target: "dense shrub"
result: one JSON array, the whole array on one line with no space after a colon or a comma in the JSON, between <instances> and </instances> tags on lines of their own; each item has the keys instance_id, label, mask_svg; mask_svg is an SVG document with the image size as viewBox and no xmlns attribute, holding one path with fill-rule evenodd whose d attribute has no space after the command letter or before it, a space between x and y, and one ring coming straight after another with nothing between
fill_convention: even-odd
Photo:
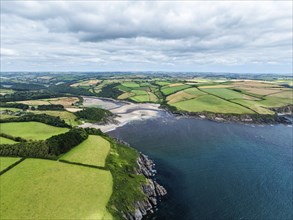
<instances>
[{"instance_id":1,"label":"dense shrub","mask_svg":"<svg viewBox=\"0 0 293 220\"><path fill-rule=\"evenodd\" d=\"M29 109L29 105L24 104L20 103L10 103L0 102L0 107L13 108L18 108L24 110L25 110Z\"/></svg>"},{"instance_id":2,"label":"dense shrub","mask_svg":"<svg viewBox=\"0 0 293 220\"><path fill-rule=\"evenodd\" d=\"M25 142L28 141L20 137L15 137L7 134L1 133L0 132L0 136L5 138L13 140L19 142Z\"/></svg>"},{"instance_id":3,"label":"dense shrub","mask_svg":"<svg viewBox=\"0 0 293 220\"><path fill-rule=\"evenodd\" d=\"M48 88L48 90L57 93L63 93L75 95L79 96L80 95L90 96L93 95L91 92L86 89L77 87L78 88L74 88L72 87L68 84L64 84L60 85L55 85Z\"/></svg>"},{"instance_id":4,"label":"dense shrub","mask_svg":"<svg viewBox=\"0 0 293 220\"><path fill-rule=\"evenodd\" d=\"M24 157L43 158L54 158L54 155L50 155L49 153L49 149L45 141L36 141L32 142L24 142L13 144L4 144L0 145L0 155L3 156L7 156Z\"/></svg>"},{"instance_id":5,"label":"dense shrub","mask_svg":"<svg viewBox=\"0 0 293 220\"><path fill-rule=\"evenodd\" d=\"M4 82L6 83L1 83L0 87L2 88L6 88L1 86L3 85L1 84L9 85L10 87L8 88L15 90L22 91L26 91L39 90L47 88L43 85L30 83L24 83L8 82Z\"/></svg>"},{"instance_id":6,"label":"dense shrub","mask_svg":"<svg viewBox=\"0 0 293 220\"><path fill-rule=\"evenodd\" d=\"M40 110L64 110L64 106L60 104L51 104L49 105L38 105L37 109Z\"/></svg>"},{"instance_id":7,"label":"dense shrub","mask_svg":"<svg viewBox=\"0 0 293 220\"><path fill-rule=\"evenodd\" d=\"M108 117L113 115L110 111L98 108L86 108L82 110L75 113L76 116L80 119L86 120L92 122L106 122Z\"/></svg>"},{"instance_id":8,"label":"dense shrub","mask_svg":"<svg viewBox=\"0 0 293 220\"><path fill-rule=\"evenodd\" d=\"M92 128L84 128L84 129L88 135L99 135L104 136L105 135L100 129Z\"/></svg>"},{"instance_id":9,"label":"dense shrub","mask_svg":"<svg viewBox=\"0 0 293 220\"><path fill-rule=\"evenodd\" d=\"M3 102L21 101L26 100L44 99L49 98L53 98L57 97L64 96L64 94L58 94L52 91L42 90L38 90L40 91L17 91L11 94L7 94L3 96L0 96L0 101Z\"/></svg>"},{"instance_id":10,"label":"dense shrub","mask_svg":"<svg viewBox=\"0 0 293 220\"><path fill-rule=\"evenodd\" d=\"M122 94L124 93L115 87L121 84L117 83L114 83L112 84L107 85L102 88L101 92L98 93L98 96L112 98L116 99L116 98Z\"/></svg>"},{"instance_id":11,"label":"dense shrub","mask_svg":"<svg viewBox=\"0 0 293 220\"><path fill-rule=\"evenodd\" d=\"M60 117L57 117L45 114L36 114L28 113L24 115L19 117L14 118L0 119L0 123L9 122L27 122L32 121L39 122L54 126L61 127L66 127L70 128L71 126L67 124L66 124L64 120L60 119Z\"/></svg>"},{"instance_id":12,"label":"dense shrub","mask_svg":"<svg viewBox=\"0 0 293 220\"><path fill-rule=\"evenodd\" d=\"M59 155L65 153L74 147L79 144L86 139L87 139L88 135L84 129L80 128L74 128L72 129L66 133L53 136L50 138L46 140L46 142L49 147L49 153L53 155Z\"/></svg>"},{"instance_id":13,"label":"dense shrub","mask_svg":"<svg viewBox=\"0 0 293 220\"><path fill-rule=\"evenodd\" d=\"M55 159L61 154L65 153L85 140L88 136L87 132L82 128L74 128L66 133L53 136L45 141L38 141L22 142L14 144L0 144L0 156L28 157L41 158ZM5 138L6 137L4 133Z\"/></svg>"}]
</instances>

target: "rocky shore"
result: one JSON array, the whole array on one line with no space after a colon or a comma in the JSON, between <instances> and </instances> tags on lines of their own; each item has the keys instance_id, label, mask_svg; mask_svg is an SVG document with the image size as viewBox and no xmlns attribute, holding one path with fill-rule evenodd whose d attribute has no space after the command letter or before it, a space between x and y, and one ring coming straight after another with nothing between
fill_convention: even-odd
<instances>
[{"instance_id":1,"label":"rocky shore","mask_svg":"<svg viewBox=\"0 0 293 220\"><path fill-rule=\"evenodd\" d=\"M139 157L137 161L138 165L137 174L141 174L145 176L147 179L147 183L142 185L142 190L143 192L146 196L145 200L141 201L137 201L135 204L135 209L134 213L129 213L125 214L125 218L129 220L140 220L146 215L149 213L153 213L161 197L167 194L167 192L165 188L159 184L158 184L154 178L156 173L156 171L154 168L154 162L151 160L145 155L141 153L140 153Z\"/></svg>"},{"instance_id":2,"label":"rocky shore","mask_svg":"<svg viewBox=\"0 0 293 220\"><path fill-rule=\"evenodd\" d=\"M293 105L289 105L287 106L276 108L275 108L270 109L276 113L273 115L251 114L226 114L218 113L204 112L196 113L176 110L168 108L168 106L163 106L164 109L175 115L182 116L188 116L200 118L204 119L208 119L213 121L226 122L238 122L242 123L263 124L274 124L278 123L287 124L292 124L292 120L289 120L287 116L293 116Z\"/></svg>"}]
</instances>

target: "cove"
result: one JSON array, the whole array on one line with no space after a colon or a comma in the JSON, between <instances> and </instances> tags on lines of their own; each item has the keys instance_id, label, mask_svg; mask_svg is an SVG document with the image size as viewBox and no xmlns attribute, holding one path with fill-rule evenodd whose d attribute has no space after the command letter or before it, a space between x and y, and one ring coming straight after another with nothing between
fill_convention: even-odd
<instances>
[{"instance_id":1,"label":"cove","mask_svg":"<svg viewBox=\"0 0 293 220\"><path fill-rule=\"evenodd\" d=\"M157 118L132 122L109 132L110 135L128 142L131 146L146 154L155 161L158 173L157 178L160 183L166 187L168 194L158 206L158 211L146 217L146 219L249 219L293 219L292 194L293 175L292 156L292 127L285 125L248 125L233 123L222 123L192 118L177 118L166 113Z\"/></svg>"}]
</instances>

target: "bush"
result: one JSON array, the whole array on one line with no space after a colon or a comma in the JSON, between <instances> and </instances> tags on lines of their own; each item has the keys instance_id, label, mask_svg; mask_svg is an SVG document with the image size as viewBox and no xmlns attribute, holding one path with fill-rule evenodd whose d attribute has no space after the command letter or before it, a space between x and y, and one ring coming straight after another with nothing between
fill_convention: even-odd
<instances>
[{"instance_id":1,"label":"bush","mask_svg":"<svg viewBox=\"0 0 293 220\"><path fill-rule=\"evenodd\" d=\"M73 128L68 132L66 133L53 136L50 138L46 140L46 142L49 147L49 153L53 155L59 155L65 153L82 142L83 141L87 139L88 135L84 129L80 128Z\"/></svg>"},{"instance_id":2,"label":"bush","mask_svg":"<svg viewBox=\"0 0 293 220\"><path fill-rule=\"evenodd\" d=\"M82 119L86 120L90 122L106 122L108 117L113 115L110 111L98 108L88 108L84 109L75 113L75 115L79 118L77 119Z\"/></svg>"},{"instance_id":3,"label":"bush","mask_svg":"<svg viewBox=\"0 0 293 220\"><path fill-rule=\"evenodd\" d=\"M51 104L49 105L38 105L37 109L40 110L64 110L64 106L60 104Z\"/></svg>"},{"instance_id":4,"label":"bush","mask_svg":"<svg viewBox=\"0 0 293 220\"><path fill-rule=\"evenodd\" d=\"M67 124L66 124L64 120L60 119L60 117L57 117L45 114L36 114L28 113L24 115L19 117L14 118L0 119L0 123L11 122L23 122L34 121L43 123L54 126L60 127L64 127L71 128L71 126Z\"/></svg>"},{"instance_id":5,"label":"bush","mask_svg":"<svg viewBox=\"0 0 293 220\"><path fill-rule=\"evenodd\" d=\"M3 156L25 157L42 158L48 158L50 159L55 158L54 155L50 155L48 146L47 146L45 141L35 141L33 142L24 142L13 144L4 144L0 145L0 155Z\"/></svg>"},{"instance_id":6,"label":"bush","mask_svg":"<svg viewBox=\"0 0 293 220\"><path fill-rule=\"evenodd\" d=\"M13 108L18 108L24 110L25 110L29 109L29 105L24 104L20 103L10 103L0 102L0 107Z\"/></svg>"}]
</instances>

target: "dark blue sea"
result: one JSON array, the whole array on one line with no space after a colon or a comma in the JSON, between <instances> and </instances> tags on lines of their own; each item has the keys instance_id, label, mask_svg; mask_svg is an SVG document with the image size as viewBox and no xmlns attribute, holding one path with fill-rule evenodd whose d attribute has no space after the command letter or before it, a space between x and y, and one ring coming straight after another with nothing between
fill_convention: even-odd
<instances>
[{"instance_id":1,"label":"dark blue sea","mask_svg":"<svg viewBox=\"0 0 293 220\"><path fill-rule=\"evenodd\" d=\"M195 219L267 219L277 220L293 219L293 193L292 189L293 181L292 149L293 141L292 127L285 125L246 125L234 123L221 123L191 118L176 118L170 115L165 115L159 118L143 121L134 122L110 132L109 134L124 140L140 151L146 154L155 161L158 173L157 178L158 182L165 186L168 191L168 195L161 202L156 213L147 217L147 219L190 220Z\"/></svg>"}]
</instances>

